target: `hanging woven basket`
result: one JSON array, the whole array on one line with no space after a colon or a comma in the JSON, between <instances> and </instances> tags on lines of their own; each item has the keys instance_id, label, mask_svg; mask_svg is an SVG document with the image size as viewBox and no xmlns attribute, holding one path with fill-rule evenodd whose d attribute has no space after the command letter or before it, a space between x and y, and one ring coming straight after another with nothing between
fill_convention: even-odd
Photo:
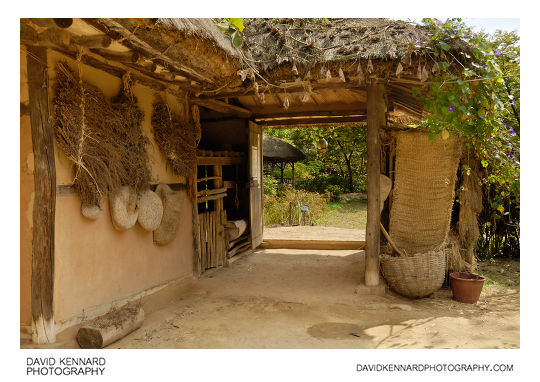
<instances>
[{"instance_id":1,"label":"hanging woven basket","mask_svg":"<svg viewBox=\"0 0 540 382\"><path fill-rule=\"evenodd\" d=\"M160 226L163 214L163 203L159 196L154 192L150 190L144 190L139 194L137 203L138 211L138 216L137 220L141 227L147 231L154 231Z\"/></svg>"},{"instance_id":2,"label":"hanging woven basket","mask_svg":"<svg viewBox=\"0 0 540 382\"><path fill-rule=\"evenodd\" d=\"M109 194L110 206L110 210L112 223L115 228L120 231L124 231L134 226L137 221L138 215L138 211L136 207L137 199L137 194L131 187L123 186Z\"/></svg>"},{"instance_id":3,"label":"hanging woven basket","mask_svg":"<svg viewBox=\"0 0 540 382\"><path fill-rule=\"evenodd\" d=\"M440 289L444 281L445 273L446 259L444 251L431 251L429 252L416 254L412 256L402 257L397 257L385 256L381 258L381 263L383 275L390 288L401 295L408 297L415 298L425 297Z\"/></svg>"}]
</instances>

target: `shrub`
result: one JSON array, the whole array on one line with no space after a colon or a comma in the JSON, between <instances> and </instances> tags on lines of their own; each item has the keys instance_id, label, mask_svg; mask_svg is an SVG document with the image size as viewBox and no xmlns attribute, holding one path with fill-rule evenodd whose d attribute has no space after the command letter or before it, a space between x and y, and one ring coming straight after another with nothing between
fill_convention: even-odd
<instances>
[{"instance_id":1,"label":"shrub","mask_svg":"<svg viewBox=\"0 0 540 382\"><path fill-rule=\"evenodd\" d=\"M308 206L308 212L305 213L305 225L313 225L316 220L321 217L324 207L328 201L328 195L310 192L303 190L296 190L290 187L284 187L282 196L267 194L264 195L264 221L266 226L273 225L283 225L304 224L304 217L300 207L304 205Z\"/></svg>"}]
</instances>

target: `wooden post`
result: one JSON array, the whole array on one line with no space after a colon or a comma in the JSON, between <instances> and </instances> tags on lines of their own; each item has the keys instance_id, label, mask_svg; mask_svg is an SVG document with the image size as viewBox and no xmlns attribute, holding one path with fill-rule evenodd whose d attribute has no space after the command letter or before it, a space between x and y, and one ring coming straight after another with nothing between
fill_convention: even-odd
<instances>
[{"instance_id":1,"label":"wooden post","mask_svg":"<svg viewBox=\"0 0 540 382\"><path fill-rule=\"evenodd\" d=\"M368 201L367 216L366 239L365 264L365 286L377 286L379 283L379 264L380 242L380 190L380 158L379 143L380 103L379 86L374 79L367 86L367 152L368 156L367 173L368 179L367 186Z\"/></svg>"},{"instance_id":2,"label":"wooden post","mask_svg":"<svg viewBox=\"0 0 540 382\"><path fill-rule=\"evenodd\" d=\"M34 178L35 196L33 210L33 233L31 290L32 298L32 338L35 343L43 344L56 342L53 305L54 265L55 212L56 196L56 180L53 135L49 110L48 95L49 88L47 66L47 48L27 46L27 65L30 115L34 161Z\"/></svg>"},{"instance_id":3,"label":"wooden post","mask_svg":"<svg viewBox=\"0 0 540 382\"><path fill-rule=\"evenodd\" d=\"M197 176L197 170L195 170L194 175L187 177L188 196L191 191L195 197L192 203L192 220L193 242L192 246L193 248L193 270L194 276L198 277L202 272L201 246L200 237L199 217L198 212L198 205L196 197L197 193L197 184L196 180Z\"/></svg>"}]
</instances>

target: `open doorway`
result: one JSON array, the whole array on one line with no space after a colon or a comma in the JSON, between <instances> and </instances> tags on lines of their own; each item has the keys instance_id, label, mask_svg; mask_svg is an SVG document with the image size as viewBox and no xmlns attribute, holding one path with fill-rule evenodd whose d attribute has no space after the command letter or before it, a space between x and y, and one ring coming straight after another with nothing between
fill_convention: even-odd
<instances>
[{"instance_id":1,"label":"open doorway","mask_svg":"<svg viewBox=\"0 0 540 382\"><path fill-rule=\"evenodd\" d=\"M264 186L264 201L265 245L270 246L287 241L289 246L310 246L360 249L365 241L365 231L367 219L367 148L365 124L331 126L303 128L265 128L263 140Z\"/></svg>"}]
</instances>

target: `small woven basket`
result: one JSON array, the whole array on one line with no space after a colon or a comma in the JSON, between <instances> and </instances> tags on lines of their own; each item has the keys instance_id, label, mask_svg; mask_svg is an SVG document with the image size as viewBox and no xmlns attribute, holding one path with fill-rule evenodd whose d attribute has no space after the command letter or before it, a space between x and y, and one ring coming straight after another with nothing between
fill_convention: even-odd
<instances>
[{"instance_id":1,"label":"small woven basket","mask_svg":"<svg viewBox=\"0 0 540 382\"><path fill-rule=\"evenodd\" d=\"M408 257L394 257L386 256L381 258L381 262L383 275L389 286L395 291L401 295L408 297L418 298L427 296L440 288L444 282L446 264L444 251L431 251L429 252L416 254Z\"/></svg>"}]
</instances>

